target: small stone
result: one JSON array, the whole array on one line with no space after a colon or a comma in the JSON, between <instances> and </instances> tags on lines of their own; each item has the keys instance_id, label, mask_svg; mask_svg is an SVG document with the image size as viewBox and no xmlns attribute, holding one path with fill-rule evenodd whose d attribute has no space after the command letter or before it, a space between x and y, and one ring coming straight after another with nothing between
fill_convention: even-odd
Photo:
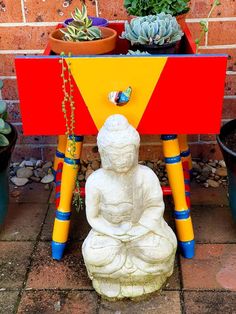
<instances>
[{"instance_id":1,"label":"small stone","mask_svg":"<svg viewBox=\"0 0 236 314\"><path fill-rule=\"evenodd\" d=\"M211 179L208 179L207 182L208 183L210 187L214 187L215 188L219 187L220 184L216 181Z\"/></svg>"},{"instance_id":2,"label":"small stone","mask_svg":"<svg viewBox=\"0 0 236 314\"><path fill-rule=\"evenodd\" d=\"M50 161L46 162L42 167L43 169L47 168L51 168L52 166L52 162Z\"/></svg>"},{"instance_id":3,"label":"small stone","mask_svg":"<svg viewBox=\"0 0 236 314\"><path fill-rule=\"evenodd\" d=\"M10 196L15 198L20 196L21 192L17 190L15 190L11 192Z\"/></svg>"},{"instance_id":4,"label":"small stone","mask_svg":"<svg viewBox=\"0 0 236 314\"><path fill-rule=\"evenodd\" d=\"M49 184L45 184L44 189L45 190L47 191L50 190L50 185Z\"/></svg>"},{"instance_id":5,"label":"small stone","mask_svg":"<svg viewBox=\"0 0 236 314\"><path fill-rule=\"evenodd\" d=\"M216 175L214 176L214 180L219 181L220 180L220 176Z\"/></svg>"},{"instance_id":6,"label":"small stone","mask_svg":"<svg viewBox=\"0 0 236 314\"><path fill-rule=\"evenodd\" d=\"M60 301L57 301L54 305L54 309L56 312L60 312L61 310L61 305Z\"/></svg>"},{"instance_id":7,"label":"small stone","mask_svg":"<svg viewBox=\"0 0 236 314\"><path fill-rule=\"evenodd\" d=\"M208 176L202 175L201 174L198 178L199 182L205 182L207 180Z\"/></svg>"},{"instance_id":8,"label":"small stone","mask_svg":"<svg viewBox=\"0 0 236 314\"><path fill-rule=\"evenodd\" d=\"M28 178L32 176L33 175L33 171L32 170L28 168L22 167L23 168L19 168L16 173L16 174L18 178Z\"/></svg>"},{"instance_id":9,"label":"small stone","mask_svg":"<svg viewBox=\"0 0 236 314\"><path fill-rule=\"evenodd\" d=\"M85 180L87 180L90 175L95 171L91 169L89 169L86 171Z\"/></svg>"},{"instance_id":10,"label":"small stone","mask_svg":"<svg viewBox=\"0 0 236 314\"><path fill-rule=\"evenodd\" d=\"M223 168L220 168L216 169L216 175L220 176L221 177L226 177L227 175L227 169L222 167Z\"/></svg>"},{"instance_id":11,"label":"small stone","mask_svg":"<svg viewBox=\"0 0 236 314\"><path fill-rule=\"evenodd\" d=\"M91 168L94 170L96 170L100 168L100 161L96 160L93 160L91 164Z\"/></svg>"},{"instance_id":12,"label":"small stone","mask_svg":"<svg viewBox=\"0 0 236 314\"><path fill-rule=\"evenodd\" d=\"M207 188L209 187L209 185L206 181L204 184L203 182L203 186Z\"/></svg>"},{"instance_id":13,"label":"small stone","mask_svg":"<svg viewBox=\"0 0 236 314\"><path fill-rule=\"evenodd\" d=\"M16 177L12 177L11 180L11 182L15 184L17 186L23 186L30 181L29 180L28 178L19 178L15 176Z\"/></svg>"},{"instance_id":14,"label":"small stone","mask_svg":"<svg viewBox=\"0 0 236 314\"><path fill-rule=\"evenodd\" d=\"M80 181L84 181L85 177L84 174L79 174L78 177L79 182Z\"/></svg>"},{"instance_id":15,"label":"small stone","mask_svg":"<svg viewBox=\"0 0 236 314\"><path fill-rule=\"evenodd\" d=\"M12 164L13 168L17 167L21 164L19 162L15 162Z\"/></svg>"},{"instance_id":16,"label":"small stone","mask_svg":"<svg viewBox=\"0 0 236 314\"><path fill-rule=\"evenodd\" d=\"M80 171L84 174L86 173L87 167L86 168L83 164Z\"/></svg>"},{"instance_id":17,"label":"small stone","mask_svg":"<svg viewBox=\"0 0 236 314\"><path fill-rule=\"evenodd\" d=\"M46 183L50 183L54 181L54 176L51 174L47 174L49 175L44 176L41 181L41 183L48 184Z\"/></svg>"},{"instance_id":18,"label":"small stone","mask_svg":"<svg viewBox=\"0 0 236 314\"><path fill-rule=\"evenodd\" d=\"M202 170L200 166L201 165L196 164L194 165L193 166L193 171L200 173Z\"/></svg>"},{"instance_id":19,"label":"small stone","mask_svg":"<svg viewBox=\"0 0 236 314\"><path fill-rule=\"evenodd\" d=\"M35 182L40 182L41 179L39 177L31 176L30 179Z\"/></svg>"},{"instance_id":20,"label":"small stone","mask_svg":"<svg viewBox=\"0 0 236 314\"><path fill-rule=\"evenodd\" d=\"M38 177L43 178L45 175L44 171L40 168L38 168L38 169L34 171L34 176Z\"/></svg>"},{"instance_id":21,"label":"small stone","mask_svg":"<svg viewBox=\"0 0 236 314\"><path fill-rule=\"evenodd\" d=\"M207 164L212 167L216 167L217 163L214 161L210 162Z\"/></svg>"},{"instance_id":22,"label":"small stone","mask_svg":"<svg viewBox=\"0 0 236 314\"><path fill-rule=\"evenodd\" d=\"M33 167L34 165L33 161L29 160L30 161L25 161L25 166L28 167Z\"/></svg>"},{"instance_id":23,"label":"small stone","mask_svg":"<svg viewBox=\"0 0 236 314\"><path fill-rule=\"evenodd\" d=\"M224 160L220 160L219 163L220 166L224 168L226 167L225 161Z\"/></svg>"},{"instance_id":24,"label":"small stone","mask_svg":"<svg viewBox=\"0 0 236 314\"><path fill-rule=\"evenodd\" d=\"M148 161L146 165L148 167L151 169L155 168L154 167L154 166L152 162Z\"/></svg>"},{"instance_id":25,"label":"small stone","mask_svg":"<svg viewBox=\"0 0 236 314\"><path fill-rule=\"evenodd\" d=\"M25 160L24 160L20 163L19 167L25 167Z\"/></svg>"},{"instance_id":26,"label":"small stone","mask_svg":"<svg viewBox=\"0 0 236 314\"><path fill-rule=\"evenodd\" d=\"M43 161L41 160L37 160L35 165L36 167L37 168L42 167Z\"/></svg>"}]
</instances>

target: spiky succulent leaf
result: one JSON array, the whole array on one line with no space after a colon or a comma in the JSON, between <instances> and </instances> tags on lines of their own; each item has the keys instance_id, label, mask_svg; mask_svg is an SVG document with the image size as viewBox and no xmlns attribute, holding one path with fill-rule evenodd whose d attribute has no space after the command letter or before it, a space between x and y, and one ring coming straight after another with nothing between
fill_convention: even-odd
<instances>
[{"instance_id":1,"label":"spiky succulent leaf","mask_svg":"<svg viewBox=\"0 0 236 314\"><path fill-rule=\"evenodd\" d=\"M0 128L0 133L2 134L6 134L6 135L11 133L11 126L6 122L5 121L3 128Z\"/></svg>"},{"instance_id":2,"label":"spiky succulent leaf","mask_svg":"<svg viewBox=\"0 0 236 314\"><path fill-rule=\"evenodd\" d=\"M8 140L4 135L0 134L0 147L4 147L9 145L9 141Z\"/></svg>"},{"instance_id":3,"label":"spiky succulent leaf","mask_svg":"<svg viewBox=\"0 0 236 314\"><path fill-rule=\"evenodd\" d=\"M0 101L0 114L3 114L6 110L7 109L7 105L5 101L1 100Z\"/></svg>"}]
</instances>

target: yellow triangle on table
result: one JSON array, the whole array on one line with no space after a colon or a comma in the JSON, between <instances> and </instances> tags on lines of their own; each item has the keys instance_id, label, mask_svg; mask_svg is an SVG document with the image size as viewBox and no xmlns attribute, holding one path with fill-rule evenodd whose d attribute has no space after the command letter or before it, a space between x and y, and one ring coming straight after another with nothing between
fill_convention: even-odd
<instances>
[{"instance_id":1,"label":"yellow triangle on table","mask_svg":"<svg viewBox=\"0 0 236 314\"><path fill-rule=\"evenodd\" d=\"M70 61L71 72L89 111L98 130L102 127L107 117L113 114L123 114L136 129L141 119L167 60L166 57L117 57L77 57L75 58L65 58L68 65ZM108 94L112 91L124 91L130 85L132 89L131 100L123 106L117 106L108 100Z\"/></svg>"}]
</instances>

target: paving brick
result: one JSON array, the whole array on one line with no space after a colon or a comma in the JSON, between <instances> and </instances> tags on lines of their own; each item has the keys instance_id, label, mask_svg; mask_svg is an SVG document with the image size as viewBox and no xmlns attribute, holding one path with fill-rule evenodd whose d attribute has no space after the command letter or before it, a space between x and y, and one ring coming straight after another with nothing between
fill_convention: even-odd
<instances>
[{"instance_id":1,"label":"paving brick","mask_svg":"<svg viewBox=\"0 0 236 314\"><path fill-rule=\"evenodd\" d=\"M33 248L33 243L25 242L0 242L0 250L1 254L0 265L0 289L7 288L16 289L21 288L26 274Z\"/></svg>"},{"instance_id":2,"label":"paving brick","mask_svg":"<svg viewBox=\"0 0 236 314\"><path fill-rule=\"evenodd\" d=\"M232 96L236 95L236 75L228 75L226 76L225 87L225 95L232 95ZM235 28L236 30L236 27Z\"/></svg>"},{"instance_id":3,"label":"paving brick","mask_svg":"<svg viewBox=\"0 0 236 314\"><path fill-rule=\"evenodd\" d=\"M10 203L28 203L45 204L48 202L50 194L50 190L45 190L45 185L41 183L37 183L33 182L32 183L28 183L27 185L21 187L17 187L10 183ZM18 193L14 192L17 191Z\"/></svg>"},{"instance_id":4,"label":"paving brick","mask_svg":"<svg viewBox=\"0 0 236 314\"><path fill-rule=\"evenodd\" d=\"M47 210L48 204L22 203L10 203L6 219L4 223L1 227L0 234L0 240L16 241L23 240L35 240L40 232L41 226Z\"/></svg>"},{"instance_id":5,"label":"paving brick","mask_svg":"<svg viewBox=\"0 0 236 314\"><path fill-rule=\"evenodd\" d=\"M109 0L99 0L99 15L106 18L110 20L118 20L127 19L127 14L125 9L123 5L123 0L115 0L117 1Z\"/></svg>"},{"instance_id":6,"label":"paving brick","mask_svg":"<svg viewBox=\"0 0 236 314\"><path fill-rule=\"evenodd\" d=\"M86 219L85 210L80 210L79 214L73 207L71 219L71 224L69 238L72 240L84 240L87 236L91 228L88 223ZM52 236L52 232L55 215L55 205L51 205L49 210L47 216L42 232L41 236L41 240L51 240Z\"/></svg>"},{"instance_id":7,"label":"paving brick","mask_svg":"<svg viewBox=\"0 0 236 314\"><path fill-rule=\"evenodd\" d=\"M222 118L227 119L231 119L235 118L236 114L236 99L224 99L223 109Z\"/></svg>"},{"instance_id":8,"label":"paving brick","mask_svg":"<svg viewBox=\"0 0 236 314\"><path fill-rule=\"evenodd\" d=\"M218 22L209 22L209 25L208 30L209 28L208 37L208 45L226 45L235 44L236 30L236 22L230 21L223 21Z\"/></svg>"},{"instance_id":9,"label":"paving brick","mask_svg":"<svg viewBox=\"0 0 236 314\"><path fill-rule=\"evenodd\" d=\"M201 313L202 314L219 314L223 313L230 314L236 313L236 293L224 292L215 292L200 291L196 292L184 292L184 298L186 314L197 314Z\"/></svg>"},{"instance_id":10,"label":"paving brick","mask_svg":"<svg viewBox=\"0 0 236 314\"><path fill-rule=\"evenodd\" d=\"M6 100L18 100L19 96L18 95L17 81L14 79L4 79L3 83L4 83L2 91L2 98Z\"/></svg>"},{"instance_id":11,"label":"paving brick","mask_svg":"<svg viewBox=\"0 0 236 314\"><path fill-rule=\"evenodd\" d=\"M181 258L181 264L183 280L183 285L184 289L208 289L210 290L225 289L233 291L236 291L236 244L196 244L196 256L192 259L187 259Z\"/></svg>"},{"instance_id":12,"label":"paving brick","mask_svg":"<svg viewBox=\"0 0 236 314\"><path fill-rule=\"evenodd\" d=\"M180 314L181 312L181 308L180 301L179 292L175 291L165 291L160 293L155 293L150 296L146 299L141 301L134 301L128 300L113 302L102 300L100 306L99 310L99 314L108 314L117 313L128 314L132 313L141 314L145 313L146 314L167 314L165 313Z\"/></svg>"},{"instance_id":13,"label":"paving brick","mask_svg":"<svg viewBox=\"0 0 236 314\"><path fill-rule=\"evenodd\" d=\"M73 12L76 7L81 7L80 1L75 1L67 0L69 1L57 0L51 1L31 0L27 0L24 5L26 18L27 22L45 22L58 21L60 22L66 19L71 17L71 12ZM88 14L95 16L96 14L95 1L88 0L90 1L86 1L86 5L88 10Z\"/></svg>"},{"instance_id":14,"label":"paving brick","mask_svg":"<svg viewBox=\"0 0 236 314\"><path fill-rule=\"evenodd\" d=\"M176 258L175 262L173 274L168 279L163 288L163 290L180 290L180 273L177 260Z\"/></svg>"},{"instance_id":15,"label":"paving brick","mask_svg":"<svg viewBox=\"0 0 236 314\"><path fill-rule=\"evenodd\" d=\"M16 305L19 292L17 291L11 292L13 291L3 291L1 292L0 293L0 314L12 314L14 313L14 309Z\"/></svg>"},{"instance_id":16,"label":"paving brick","mask_svg":"<svg viewBox=\"0 0 236 314\"><path fill-rule=\"evenodd\" d=\"M67 314L91 314L96 313L97 305L97 300L98 298L96 292L86 291L75 292L49 291L26 291L24 293L17 313L20 314L30 313L31 314L51 314L60 312Z\"/></svg>"},{"instance_id":17,"label":"paving brick","mask_svg":"<svg viewBox=\"0 0 236 314\"><path fill-rule=\"evenodd\" d=\"M201 205L206 206L206 208L210 205L216 205L217 207L222 206L228 206L227 191L227 189L223 187L215 188L205 188L194 182L192 182L191 185L191 204L194 205Z\"/></svg>"},{"instance_id":18,"label":"paving brick","mask_svg":"<svg viewBox=\"0 0 236 314\"><path fill-rule=\"evenodd\" d=\"M55 29L55 26L19 26L17 27L0 27L0 45L1 49L7 50L26 49L44 49L46 45L49 33Z\"/></svg>"},{"instance_id":19,"label":"paving brick","mask_svg":"<svg viewBox=\"0 0 236 314\"><path fill-rule=\"evenodd\" d=\"M212 2L212 0L191 0L190 5L191 10L188 14L187 18L202 18L207 17L208 14L211 8ZM234 0L225 0L221 2L221 5L216 7L213 12L212 17L232 17L236 15L236 11L235 2Z\"/></svg>"},{"instance_id":20,"label":"paving brick","mask_svg":"<svg viewBox=\"0 0 236 314\"><path fill-rule=\"evenodd\" d=\"M236 243L236 224L233 220L231 215L230 208L226 207L221 207L213 206L215 207L210 207L206 206L192 206L191 211L193 222L194 228L195 238L197 242L210 243Z\"/></svg>"},{"instance_id":21,"label":"paving brick","mask_svg":"<svg viewBox=\"0 0 236 314\"><path fill-rule=\"evenodd\" d=\"M0 23L24 22L23 21L21 6L21 0L3 0L5 1L0 1Z\"/></svg>"},{"instance_id":22,"label":"paving brick","mask_svg":"<svg viewBox=\"0 0 236 314\"><path fill-rule=\"evenodd\" d=\"M51 254L51 243L46 243L40 242L38 246L37 250L34 256L30 273L28 279L27 284L27 288L40 289L92 289L91 283L88 277L83 260L81 252L81 243L68 243L64 257L61 261L56 261L52 259Z\"/></svg>"}]
</instances>

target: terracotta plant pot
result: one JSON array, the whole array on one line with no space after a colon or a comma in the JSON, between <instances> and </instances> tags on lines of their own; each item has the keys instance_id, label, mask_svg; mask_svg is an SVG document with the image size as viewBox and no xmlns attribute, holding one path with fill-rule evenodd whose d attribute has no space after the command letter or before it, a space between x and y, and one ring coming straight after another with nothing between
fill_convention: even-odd
<instances>
[{"instance_id":1,"label":"terracotta plant pot","mask_svg":"<svg viewBox=\"0 0 236 314\"><path fill-rule=\"evenodd\" d=\"M64 52L65 54L82 55L105 54L111 52L115 49L116 44L117 32L111 28L105 27L98 27L101 29L103 38L101 39L90 41L86 41L76 42L66 41L62 40L64 34L58 29L53 32L49 35L49 43L51 50L57 54Z\"/></svg>"},{"instance_id":2,"label":"terracotta plant pot","mask_svg":"<svg viewBox=\"0 0 236 314\"><path fill-rule=\"evenodd\" d=\"M187 13L183 13L183 14L176 16L176 19L179 25L180 25L182 30L184 30L186 25L185 19L186 20Z\"/></svg>"}]
</instances>

